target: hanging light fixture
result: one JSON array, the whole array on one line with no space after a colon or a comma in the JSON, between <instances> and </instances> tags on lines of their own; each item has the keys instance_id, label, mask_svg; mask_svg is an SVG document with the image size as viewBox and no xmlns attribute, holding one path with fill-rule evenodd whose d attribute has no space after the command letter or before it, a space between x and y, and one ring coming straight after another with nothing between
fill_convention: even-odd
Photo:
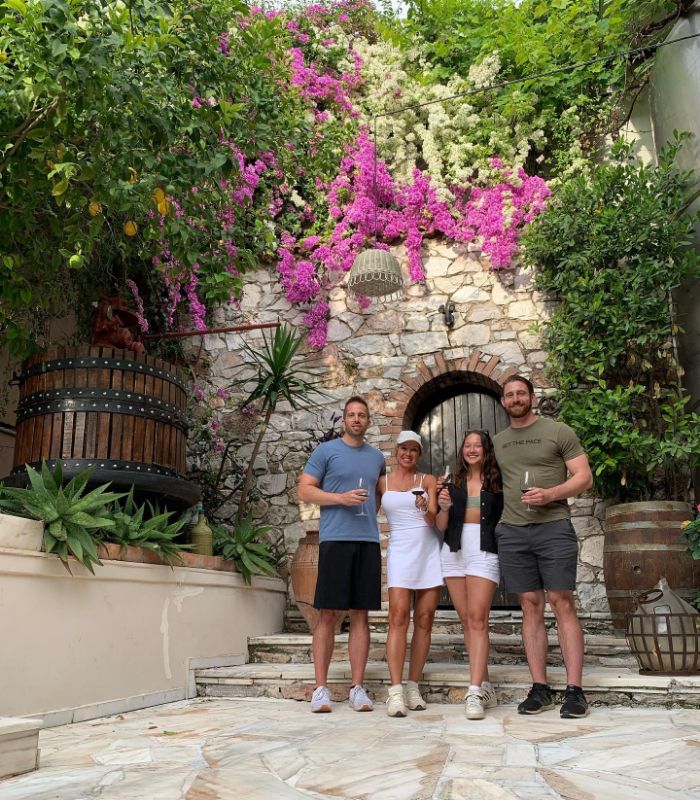
<instances>
[{"instance_id":1,"label":"hanging light fixture","mask_svg":"<svg viewBox=\"0 0 700 800\"><path fill-rule=\"evenodd\" d=\"M401 291L403 287L403 277L398 259L387 250L377 248L378 227L377 166L377 118L375 115L373 130L374 145L373 162L374 228L374 247L364 250L357 255L351 268L348 283L348 288L351 293L374 298L395 294Z\"/></svg>"}]
</instances>

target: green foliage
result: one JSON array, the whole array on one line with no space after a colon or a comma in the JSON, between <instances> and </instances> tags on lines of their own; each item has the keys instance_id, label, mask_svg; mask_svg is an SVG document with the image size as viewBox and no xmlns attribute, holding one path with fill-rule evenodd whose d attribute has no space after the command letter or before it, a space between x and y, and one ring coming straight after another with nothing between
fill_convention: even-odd
<instances>
[{"instance_id":1,"label":"green foliage","mask_svg":"<svg viewBox=\"0 0 700 800\"><path fill-rule=\"evenodd\" d=\"M244 342L243 349L253 362L256 374L253 379L254 385L241 403L242 407L255 403L263 414L269 410L273 413L280 400L286 400L295 411L309 395L320 392L315 385L307 380L308 372L301 366L304 361L296 356L303 339L285 324L275 329L271 339L263 333L263 349L253 348L248 342ZM244 387L250 384L251 378L242 378L236 385Z\"/></svg>"},{"instance_id":2,"label":"green foliage","mask_svg":"<svg viewBox=\"0 0 700 800\"><path fill-rule=\"evenodd\" d=\"M696 514L696 516L693 520L682 523L682 528L681 539L688 545L688 553L695 559L700 560L700 514ZM700 512L700 504L696 510Z\"/></svg>"},{"instance_id":3,"label":"green foliage","mask_svg":"<svg viewBox=\"0 0 700 800\"><path fill-rule=\"evenodd\" d=\"M44 550L48 553L57 553L67 567L69 555L73 556L94 573L93 564L100 564L97 549L103 538L103 532L108 531L114 527L109 508L110 503L121 498L122 494L107 492L108 485L99 486L86 494L84 492L92 471L88 469L76 476L63 487L61 466L59 461L52 472L44 461L40 473L27 465L26 470L32 487L27 489L4 487L0 490L0 507L12 513L14 509L21 508L27 515L44 522Z\"/></svg>"},{"instance_id":4,"label":"green foliage","mask_svg":"<svg viewBox=\"0 0 700 800\"><path fill-rule=\"evenodd\" d=\"M134 546L147 549L160 556L164 561L172 566L174 561L181 561L180 551L190 549L190 545L182 544L176 541L186 522L185 516L170 522L175 512L163 512L149 504L148 513L145 504L137 506L134 500L134 491L133 486L123 502L114 502L111 515L114 524L107 530L107 537L109 541L119 544L124 548Z\"/></svg>"},{"instance_id":5,"label":"green foliage","mask_svg":"<svg viewBox=\"0 0 700 800\"><path fill-rule=\"evenodd\" d=\"M218 37L228 29L233 16L249 14L245 0L214 0L206 4L171 2L115 3L110 0L15 0L0 5L0 260L0 343L16 356L24 356L36 346L44 315L61 313L85 301L80 287L88 287L91 297L123 286L125 277L148 278L158 243L165 237L173 257L186 270L198 263L201 296L207 301L222 301L241 291L241 276L225 269L225 255L211 246L222 237L221 209L227 201L220 181L237 177L240 166L227 138L231 137L245 153L274 148L282 136L293 139L301 127L289 112L298 103L294 96L278 93L276 79L285 66L280 54L279 23L262 15L253 27L239 29L227 55L221 51ZM264 217L252 211L239 214L230 235L236 241L239 273L272 245ZM185 214L166 213L163 227L153 215L155 189L182 198ZM207 203L201 204L189 190L208 185ZM137 221L135 236L126 233L125 223ZM196 108L195 96L208 101Z\"/></svg>"},{"instance_id":6,"label":"green foliage","mask_svg":"<svg viewBox=\"0 0 700 800\"><path fill-rule=\"evenodd\" d=\"M695 220L685 213L685 188L691 176L676 169L673 159L686 136L680 136L660 155L658 166L645 166L632 159L630 146L618 142L612 153L612 162L564 183L547 212L536 219L525 239L524 259L536 269L536 286L558 301L557 310L543 327L543 344L549 355L549 377L559 392L562 419L575 428L591 460L598 493L611 498L621 492L627 500L646 499L660 494L667 499L686 499L690 468L700 463L700 416L689 411L689 400L682 386L676 343L678 333L673 296L687 278L700 274L699 258L689 246Z\"/></svg>"},{"instance_id":7,"label":"green foliage","mask_svg":"<svg viewBox=\"0 0 700 800\"><path fill-rule=\"evenodd\" d=\"M214 552L226 559L233 560L248 585L253 575L277 575L277 568L280 558L267 539L267 535L272 528L254 523L252 519L252 511L249 511L245 518L236 524L231 532L220 524L213 524L214 538Z\"/></svg>"},{"instance_id":8,"label":"green foliage","mask_svg":"<svg viewBox=\"0 0 700 800\"><path fill-rule=\"evenodd\" d=\"M304 361L297 354L302 340L300 336L285 325L276 328L270 340L263 332L263 349L256 349L246 342L242 348L253 363L256 374L253 378L243 378L235 383L249 392L241 403L242 407L253 405L259 409L263 417L246 470L235 524L240 527L247 510L248 496L253 484L253 473L255 461L271 418L280 400L287 401L292 409L298 409L314 395L323 395L316 385L308 380L308 373L302 365ZM247 389L252 380L253 389Z\"/></svg>"},{"instance_id":9,"label":"green foliage","mask_svg":"<svg viewBox=\"0 0 700 800\"><path fill-rule=\"evenodd\" d=\"M468 76L471 67L496 54L501 65L497 81L507 81L547 72L659 40L668 26L649 24L678 6L673 0L589 0L523 0L519 5L507 0L408 0L409 19L404 29L404 48L419 50L426 63L416 61L416 66L427 71L431 81ZM490 131L497 134L503 126L515 132L540 129L545 133L538 146L546 160L544 168L553 175L570 166L573 153L592 149L597 132L619 128L623 97L641 84L653 61L641 58L634 62L613 58L575 70L569 70L487 93L480 126L487 141ZM530 169L537 168L533 158Z\"/></svg>"}]
</instances>

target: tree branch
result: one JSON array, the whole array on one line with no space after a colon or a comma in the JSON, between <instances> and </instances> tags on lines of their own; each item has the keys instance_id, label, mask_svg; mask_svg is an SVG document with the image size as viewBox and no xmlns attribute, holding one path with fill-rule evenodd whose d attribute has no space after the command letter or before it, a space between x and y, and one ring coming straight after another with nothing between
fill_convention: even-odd
<instances>
[{"instance_id":1,"label":"tree branch","mask_svg":"<svg viewBox=\"0 0 700 800\"><path fill-rule=\"evenodd\" d=\"M15 142L0 162L0 175L3 171L6 164L23 142L31 131L39 125L54 111L58 104L60 98L57 98L41 112L29 123L24 126Z\"/></svg>"}]
</instances>

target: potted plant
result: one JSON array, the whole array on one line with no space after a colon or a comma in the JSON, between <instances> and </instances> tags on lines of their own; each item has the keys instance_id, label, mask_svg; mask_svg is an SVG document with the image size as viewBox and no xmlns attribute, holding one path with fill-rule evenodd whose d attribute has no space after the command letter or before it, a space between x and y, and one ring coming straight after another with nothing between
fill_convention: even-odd
<instances>
[{"instance_id":1,"label":"potted plant","mask_svg":"<svg viewBox=\"0 0 700 800\"><path fill-rule=\"evenodd\" d=\"M547 211L536 219L525 239L525 260L536 269L535 286L557 301L556 309L543 328L544 346L549 355L548 377L556 388L561 417L576 431L593 467L596 495L626 504L607 508L604 578L616 629L624 628L624 614L632 608L632 593L650 588L664 573L673 588L686 589L687 576L679 540L680 522L689 517L690 473L700 462L700 418L691 408L683 383L677 343L680 328L674 296L686 279L700 275L698 256L691 248L694 220L687 212L686 186L691 175L676 168L674 159L686 136L680 135L660 154L658 165L644 165L633 159L631 146L620 141L612 149L611 160L563 184Z\"/></svg>"}]
</instances>

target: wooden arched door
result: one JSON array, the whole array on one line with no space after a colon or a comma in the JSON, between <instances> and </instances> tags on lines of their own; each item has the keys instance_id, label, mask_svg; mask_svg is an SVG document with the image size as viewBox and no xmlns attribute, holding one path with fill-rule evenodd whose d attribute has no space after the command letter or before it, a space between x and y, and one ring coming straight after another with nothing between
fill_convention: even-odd
<instances>
[{"instance_id":1,"label":"wooden arched door","mask_svg":"<svg viewBox=\"0 0 700 800\"><path fill-rule=\"evenodd\" d=\"M441 474L447 464L453 467L466 430L485 430L492 436L509 426L509 419L500 402L499 396L485 388L469 384L457 384L435 393L418 411L413 427L420 435L424 444L424 450L419 466L422 471L436 475ZM507 595L502 582L494 597L492 608L508 608L519 607L516 595ZM440 608L453 608L445 586L440 597Z\"/></svg>"},{"instance_id":2,"label":"wooden arched door","mask_svg":"<svg viewBox=\"0 0 700 800\"><path fill-rule=\"evenodd\" d=\"M467 430L486 430L492 436L507 427L509 423L508 416L501 405L499 397L483 389L469 386L452 386L432 398L434 404L419 411L414 428L422 437L425 448L419 467L424 471L436 475L443 471L446 464L454 465L457 453Z\"/></svg>"}]
</instances>

